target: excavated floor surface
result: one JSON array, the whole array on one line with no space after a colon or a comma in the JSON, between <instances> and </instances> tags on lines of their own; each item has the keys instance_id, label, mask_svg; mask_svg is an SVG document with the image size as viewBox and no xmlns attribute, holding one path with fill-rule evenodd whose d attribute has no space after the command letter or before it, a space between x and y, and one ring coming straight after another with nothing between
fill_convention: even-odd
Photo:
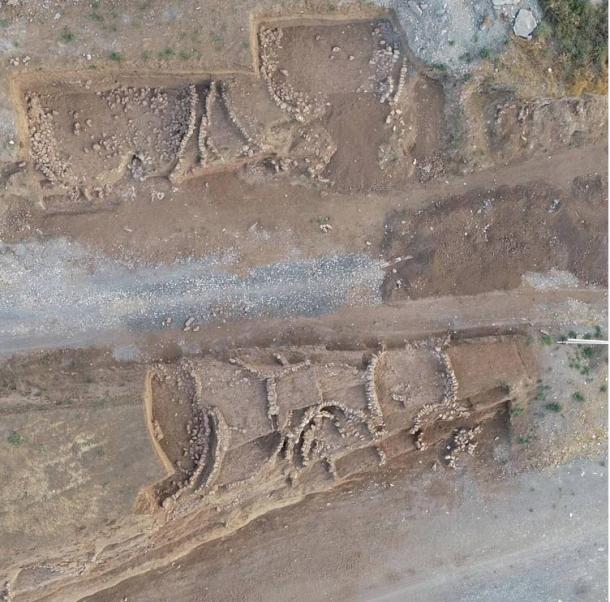
<instances>
[{"instance_id":1,"label":"excavated floor surface","mask_svg":"<svg viewBox=\"0 0 610 602\"><path fill-rule=\"evenodd\" d=\"M599 96L547 97L536 88L497 87L482 70L463 80L413 54L397 13L354 3L342 7L258 2L230 14L215 0L177 6L154 0L130 4L101 0L86 7L10 4L0 26L13 43L0 73L0 240L0 516L0 600L378 600L599 600L605 597L607 350L560 345L562 337L607 337L607 98Z\"/></svg>"}]
</instances>

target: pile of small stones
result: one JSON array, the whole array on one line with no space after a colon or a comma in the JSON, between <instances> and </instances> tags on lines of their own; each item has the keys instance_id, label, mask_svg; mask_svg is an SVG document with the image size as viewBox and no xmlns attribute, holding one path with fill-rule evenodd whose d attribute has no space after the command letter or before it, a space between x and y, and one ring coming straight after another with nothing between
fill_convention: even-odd
<instances>
[{"instance_id":1,"label":"pile of small stones","mask_svg":"<svg viewBox=\"0 0 610 602\"><path fill-rule=\"evenodd\" d=\"M199 158L200 165L204 166L207 165L212 157L217 159L220 158L220 153L215 147L209 135L210 127L210 118L213 106L218 96L217 85L216 81L211 81L207 90L204 105L204 110L200 122L197 142L198 146Z\"/></svg>"},{"instance_id":2,"label":"pile of small stones","mask_svg":"<svg viewBox=\"0 0 610 602\"><path fill-rule=\"evenodd\" d=\"M442 370L444 385L444 391L440 403L425 404L419 411L416 416L409 433L415 436L415 447L420 450L425 450L427 445L424 439L424 428L425 424L433 423L439 421L452 421L459 417L465 417L469 415L469 411L457 402L458 386L458 381L452 366L449 356L441 348L437 347L433 352L435 356L438 360Z\"/></svg>"},{"instance_id":3,"label":"pile of small stones","mask_svg":"<svg viewBox=\"0 0 610 602\"><path fill-rule=\"evenodd\" d=\"M58 151L54 128L54 117L56 113L46 110L42 105L41 99L36 93L29 93L26 99L26 104L30 138L31 152L36 166L51 184L67 184L70 178L70 172L69 165L61 157Z\"/></svg>"},{"instance_id":4,"label":"pile of small stones","mask_svg":"<svg viewBox=\"0 0 610 602\"><path fill-rule=\"evenodd\" d=\"M475 438L481 431L481 426L479 425L470 429L461 428L455 434L453 438L452 444L448 446L449 453L444 456L448 466L452 468L456 468L457 459L462 454L466 453L472 456L478 444L475 440Z\"/></svg>"},{"instance_id":5,"label":"pile of small stones","mask_svg":"<svg viewBox=\"0 0 610 602\"><path fill-rule=\"evenodd\" d=\"M303 122L314 116L320 108L305 93L297 91L287 80L289 74L284 69L280 69L279 64L278 52L281 48L283 33L280 28L271 28L261 27L259 31L260 65L260 72L267 86L270 95L280 109L290 114L295 120Z\"/></svg>"},{"instance_id":6,"label":"pile of small stones","mask_svg":"<svg viewBox=\"0 0 610 602\"><path fill-rule=\"evenodd\" d=\"M103 98L111 111L121 111L125 114L141 115L145 111L157 117L160 124L149 131L139 131L133 118L127 121L128 126L120 145L138 149L148 148L158 154L161 162L179 162L187 142L195 127L194 120L198 99L193 86L185 86L172 95L161 88L118 86L109 90L98 91L97 95Z\"/></svg>"},{"instance_id":7,"label":"pile of small stones","mask_svg":"<svg viewBox=\"0 0 610 602\"><path fill-rule=\"evenodd\" d=\"M377 46L369 62L375 73L376 93L381 103L388 103L400 93L397 86L394 73L396 64L401 59L401 52L399 48L387 42L385 32L383 27L379 26L372 29L372 37L376 40ZM399 78L398 86L402 88Z\"/></svg>"}]
</instances>

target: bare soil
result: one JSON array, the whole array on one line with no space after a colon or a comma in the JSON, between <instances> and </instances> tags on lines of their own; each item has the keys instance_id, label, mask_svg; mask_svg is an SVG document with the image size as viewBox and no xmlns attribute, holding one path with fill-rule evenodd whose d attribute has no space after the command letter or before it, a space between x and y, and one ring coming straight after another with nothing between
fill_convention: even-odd
<instances>
[{"instance_id":1,"label":"bare soil","mask_svg":"<svg viewBox=\"0 0 610 602\"><path fill-rule=\"evenodd\" d=\"M400 261L384 282L385 298L418 297L442 295L467 295L519 287L526 272L546 272L552 269L570 272L587 285L607 286L607 197L601 176L575 179L568 194L541 183L533 183L526 187L521 186L477 191L469 194L440 200L429 208L416 213L397 212L386 221L384 246L387 259L411 255L411 259Z\"/></svg>"},{"instance_id":2,"label":"bare soil","mask_svg":"<svg viewBox=\"0 0 610 602\"><path fill-rule=\"evenodd\" d=\"M0 568L0 599L12 602L35 600L168 600L448 599L450 586L458 599L601 599L604 460L607 437L607 350L559 344L567 336L607 337L607 97L561 97L549 74L523 67L528 87L503 63L468 66L469 79L420 58L437 55L430 39L408 39L404 32L430 31L432 9L419 17L415 3L397 4L397 13L364 3L246 1L233 12L217 1L13 3L0 7L0 307ZM506 25L490 4L484 11L493 21L481 38L496 40Z\"/></svg>"}]
</instances>

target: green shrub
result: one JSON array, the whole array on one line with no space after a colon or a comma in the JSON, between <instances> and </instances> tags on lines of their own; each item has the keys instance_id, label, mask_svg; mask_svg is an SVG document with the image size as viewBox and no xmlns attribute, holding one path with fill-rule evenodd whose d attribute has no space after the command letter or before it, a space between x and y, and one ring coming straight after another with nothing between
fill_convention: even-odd
<instances>
[{"instance_id":1,"label":"green shrub","mask_svg":"<svg viewBox=\"0 0 610 602\"><path fill-rule=\"evenodd\" d=\"M75 39L75 35L66 27L64 27L62 31L60 36L63 42L68 43L72 43Z\"/></svg>"},{"instance_id":2,"label":"green shrub","mask_svg":"<svg viewBox=\"0 0 610 602\"><path fill-rule=\"evenodd\" d=\"M541 0L540 4L549 23L552 28L557 48L563 59L566 72L575 78L579 72L590 70L596 72L600 72L607 68L608 38L608 7L607 0L602 0L601 4L594 4L589 0Z\"/></svg>"},{"instance_id":3,"label":"green shrub","mask_svg":"<svg viewBox=\"0 0 610 602\"><path fill-rule=\"evenodd\" d=\"M7 438L8 443L12 445L17 447L21 445L23 441L23 440L22 436L18 433L19 432L13 431Z\"/></svg>"},{"instance_id":4,"label":"green shrub","mask_svg":"<svg viewBox=\"0 0 610 602\"><path fill-rule=\"evenodd\" d=\"M158 54L159 59L164 60L168 60L172 58L175 54L175 53L174 49L170 47L166 47L161 51Z\"/></svg>"}]
</instances>

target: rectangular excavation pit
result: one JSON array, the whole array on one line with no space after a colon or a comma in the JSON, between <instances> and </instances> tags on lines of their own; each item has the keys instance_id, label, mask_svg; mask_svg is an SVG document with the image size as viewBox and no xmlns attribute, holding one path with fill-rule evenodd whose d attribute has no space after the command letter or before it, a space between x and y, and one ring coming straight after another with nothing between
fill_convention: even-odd
<instances>
[{"instance_id":1,"label":"rectangular excavation pit","mask_svg":"<svg viewBox=\"0 0 610 602\"><path fill-rule=\"evenodd\" d=\"M484 423L501 415L507 431L511 429L511 403L525 407L532 392L535 371L522 336L471 339L442 348L434 340L382 351L362 353L308 348L296 364L285 359L294 356L292 348L268 350L236 350L227 361L203 357L160 367L167 383L192 383L190 404L199 412L212 413L226 426L220 464L214 469L215 479L193 493L190 489L188 469L178 478L171 467L166 482L172 481L171 488L155 486L158 504L168 508L210 500L213 504L253 503L271 494L280 499L300 493L331 488L344 478L374 469L393 458L443 443L458 454L476 449L475 437ZM197 463L209 463L218 453L200 457L200 447L194 446L190 427L171 431L173 442L155 440L156 453L182 448L193 461L191 471L203 470ZM157 396L153 388L148 416L164 416L154 408L167 404L167 394ZM340 386L328 389L334 374L339 378ZM157 378L157 368L152 369L148 380ZM157 427L148 425L153 437ZM177 388L174 400L183 395ZM327 472L321 480L320 466ZM361 398L352 397L359 389Z\"/></svg>"},{"instance_id":2,"label":"rectangular excavation pit","mask_svg":"<svg viewBox=\"0 0 610 602\"><path fill-rule=\"evenodd\" d=\"M228 73L216 77L208 74L175 76L156 74L132 76L128 74L92 79L87 76L51 77L44 81L26 77L15 84L25 155L31 160L41 182L43 197L66 196L66 205L84 204L120 193L121 187L138 185L148 178L165 178L176 184L188 178L220 170L234 170L246 164L285 152L286 135L278 136L274 131L287 125L289 118L271 103L261 82L255 76Z\"/></svg>"},{"instance_id":3,"label":"rectangular excavation pit","mask_svg":"<svg viewBox=\"0 0 610 602\"><path fill-rule=\"evenodd\" d=\"M257 23L259 73L141 74L122 73L98 77L87 74L50 74L43 79L33 74L12 82L19 111L25 158L31 160L50 210L64 210L128 198L138 192L146 179L163 178L178 186L183 180L219 171L237 171L253 165L256 173L270 178L285 174L347 189L369 189L385 185L391 172L413 176L413 156L433 154L441 138L432 136L429 124L440 122L443 100L436 83L418 71L393 21L387 18L329 21L322 24L305 21ZM389 154L396 158L389 163L380 156Z\"/></svg>"}]
</instances>

